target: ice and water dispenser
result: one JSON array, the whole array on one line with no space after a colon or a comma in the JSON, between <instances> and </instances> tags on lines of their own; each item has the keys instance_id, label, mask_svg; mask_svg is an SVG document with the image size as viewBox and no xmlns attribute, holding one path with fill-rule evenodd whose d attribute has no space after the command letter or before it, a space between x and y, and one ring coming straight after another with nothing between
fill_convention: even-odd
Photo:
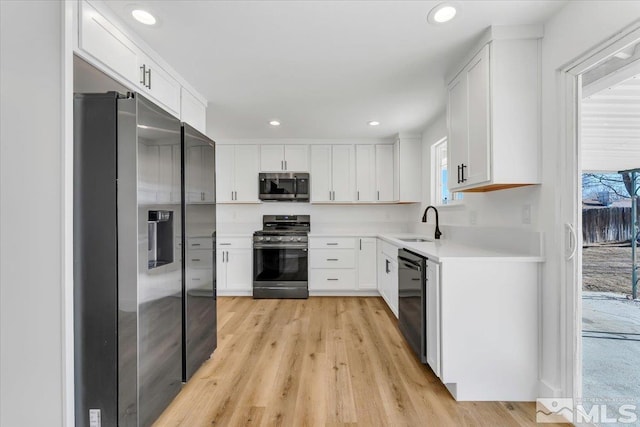
<instances>
[{"instance_id":1,"label":"ice and water dispenser","mask_svg":"<svg viewBox=\"0 0 640 427\"><path fill-rule=\"evenodd\" d=\"M173 228L174 222L174 215L173 211L163 210L150 210L148 214L148 269L155 268L172 263L174 259L174 232Z\"/></svg>"}]
</instances>

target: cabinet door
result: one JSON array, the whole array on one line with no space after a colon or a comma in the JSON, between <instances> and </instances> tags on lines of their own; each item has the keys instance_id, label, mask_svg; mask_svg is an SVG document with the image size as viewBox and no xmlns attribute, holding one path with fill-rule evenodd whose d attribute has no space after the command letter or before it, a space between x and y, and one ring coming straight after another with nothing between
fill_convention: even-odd
<instances>
[{"instance_id":1,"label":"cabinet door","mask_svg":"<svg viewBox=\"0 0 640 427\"><path fill-rule=\"evenodd\" d=\"M359 238L358 265L358 289L377 289L377 282L376 278L377 274L376 263L376 257L377 253L376 248L376 238Z\"/></svg>"},{"instance_id":2,"label":"cabinet door","mask_svg":"<svg viewBox=\"0 0 640 427\"><path fill-rule=\"evenodd\" d=\"M231 202L233 199L234 184L235 164L235 151L233 145L216 145L216 170L217 174L216 185L217 202Z\"/></svg>"},{"instance_id":3,"label":"cabinet door","mask_svg":"<svg viewBox=\"0 0 640 427\"><path fill-rule=\"evenodd\" d=\"M489 46L487 45L471 62L467 70L468 98L468 167L464 168L465 185L487 182L490 178L490 96L489 91L490 87L489 64Z\"/></svg>"},{"instance_id":4,"label":"cabinet door","mask_svg":"<svg viewBox=\"0 0 640 427\"><path fill-rule=\"evenodd\" d=\"M259 163L259 151L257 145L239 145L235 147L235 201L246 202L258 202L258 177L260 164Z\"/></svg>"},{"instance_id":5,"label":"cabinet door","mask_svg":"<svg viewBox=\"0 0 640 427\"><path fill-rule=\"evenodd\" d=\"M179 117L181 94L181 86L172 76L146 55L140 53L138 57L138 65L141 70L141 81L138 85L142 92L154 98L170 112Z\"/></svg>"},{"instance_id":6,"label":"cabinet door","mask_svg":"<svg viewBox=\"0 0 640 427\"><path fill-rule=\"evenodd\" d=\"M215 201L215 157L214 148L208 145L201 147L202 155L202 168L201 183L203 195L203 201L206 202L211 203Z\"/></svg>"},{"instance_id":7,"label":"cabinet door","mask_svg":"<svg viewBox=\"0 0 640 427\"><path fill-rule=\"evenodd\" d=\"M376 163L376 201L394 201L394 145L376 145L376 157L375 155Z\"/></svg>"},{"instance_id":8,"label":"cabinet door","mask_svg":"<svg viewBox=\"0 0 640 427\"><path fill-rule=\"evenodd\" d=\"M82 15L80 22L79 41L80 48L95 57L108 67L127 80L137 84L139 80L138 65L138 52L134 44L121 32L86 2L80 2Z\"/></svg>"},{"instance_id":9,"label":"cabinet door","mask_svg":"<svg viewBox=\"0 0 640 427\"><path fill-rule=\"evenodd\" d=\"M468 164L468 136L467 132L468 128L467 103L467 81L464 71L457 79L452 82L448 89L448 140L447 144L448 158L448 186L451 191L463 185L460 181L460 170L462 164Z\"/></svg>"},{"instance_id":10,"label":"cabinet door","mask_svg":"<svg viewBox=\"0 0 640 427\"><path fill-rule=\"evenodd\" d=\"M398 265L396 260L389 259L389 270L388 276L390 277L389 282L389 301L390 307L397 319L398 315L399 296L398 287Z\"/></svg>"},{"instance_id":11,"label":"cabinet door","mask_svg":"<svg viewBox=\"0 0 640 427\"><path fill-rule=\"evenodd\" d=\"M310 176L311 186L311 202L326 202L331 200L332 182L331 172L332 170L332 147L329 145L311 145L311 172Z\"/></svg>"},{"instance_id":12,"label":"cabinet door","mask_svg":"<svg viewBox=\"0 0 640 427\"><path fill-rule=\"evenodd\" d=\"M222 290L227 289L227 273L226 254L226 250L221 250L219 247L216 251L216 264L215 268L216 272L216 290Z\"/></svg>"},{"instance_id":13,"label":"cabinet door","mask_svg":"<svg viewBox=\"0 0 640 427\"><path fill-rule=\"evenodd\" d=\"M284 171L284 145L261 145L260 150L260 170L267 172Z\"/></svg>"},{"instance_id":14,"label":"cabinet door","mask_svg":"<svg viewBox=\"0 0 640 427\"><path fill-rule=\"evenodd\" d=\"M187 123L204 134L206 130L206 105L202 104L196 97L183 87L182 86L181 91L180 117L182 121Z\"/></svg>"},{"instance_id":15,"label":"cabinet door","mask_svg":"<svg viewBox=\"0 0 640 427\"><path fill-rule=\"evenodd\" d=\"M284 148L285 170L292 172L309 172L308 155L308 145L285 145Z\"/></svg>"},{"instance_id":16,"label":"cabinet door","mask_svg":"<svg viewBox=\"0 0 640 427\"><path fill-rule=\"evenodd\" d=\"M349 202L354 200L354 188L355 184L353 175L355 163L354 154L354 147L350 145L334 145L332 148L332 174L333 200L341 202Z\"/></svg>"},{"instance_id":17,"label":"cabinet door","mask_svg":"<svg viewBox=\"0 0 640 427\"><path fill-rule=\"evenodd\" d=\"M439 264L427 260L427 270L426 297L427 313L426 326L427 332L426 336L427 362L435 374L440 378L440 297L439 268Z\"/></svg>"},{"instance_id":18,"label":"cabinet door","mask_svg":"<svg viewBox=\"0 0 640 427\"><path fill-rule=\"evenodd\" d=\"M251 290L253 281L252 274L252 249L231 249L226 251L226 267L227 271L226 280L226 289L239 290Z\"/></svg>"},{"instance_id":19,"label":"cabinet door","mask_svg":"<svg viewBox=\"0 0 640 427\"><path fill-rule=\"evenodd\" d=\"M377 200L376 185L376 150L374 145L356 145L356 200L358 201L369 202Z\"/></svg>"}]
</instances>

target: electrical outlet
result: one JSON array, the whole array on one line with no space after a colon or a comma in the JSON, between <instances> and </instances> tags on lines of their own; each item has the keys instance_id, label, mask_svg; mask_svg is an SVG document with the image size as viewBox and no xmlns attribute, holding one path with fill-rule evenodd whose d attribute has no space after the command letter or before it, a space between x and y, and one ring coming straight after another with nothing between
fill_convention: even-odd
<instances>
[{"instance_id":1,"label":"electrical outlet","mask_svg":"<svg viewBox=\"0 0 640 427\"><path fill-rule=\"evenodd\" d=\"M476 225L477 223L477 211L472 210L470 211L469 212L469 221L471 225Z\"/></svg>"},{"instance_id":2,"label":"electrical outlet","mask_svg":"<svg viewBox=\"0 0 640 427\"><path fill-rule=\"evenodd\" d=\"M529 204L525 204L522 208L522 223L525 224L531 224L531 205Z\"/></svg>"}]
</instances>

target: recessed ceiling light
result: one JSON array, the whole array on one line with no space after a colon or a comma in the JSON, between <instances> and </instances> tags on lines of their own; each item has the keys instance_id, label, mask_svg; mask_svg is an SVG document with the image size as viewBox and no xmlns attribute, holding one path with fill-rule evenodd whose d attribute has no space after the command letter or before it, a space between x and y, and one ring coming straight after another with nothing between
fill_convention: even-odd
<instances>
[{"instance_id":1,"label":"recessed ceiling light","mask_svg":"<svg viewBox=\"0 0 640 427\"><path fill-rule=\"evenodd\" d=\"M368 125L372 126L376 126L380 125L380 122L378 121L370 121L369 120Z\"/></svg>"},{"instance_id":2,"label":"recessed ceiling light","mask_svg":"<svg viewBox=\"0 0 640 427\"><path fill-rule=\"evenodd\" d=\"M156 18L150 13L144 10L140 9L136 9L131 12L131 13L134 18L141 23L147 25L154 25L156 22Z\"/></svg>"},{"instance_id":3,"label":"recessed ceiling light","mask_svg":"<svg viewBox=\"0 0 640 427\"><path fill-rule=\"evenodd\" d=\"M281 124L280 122L276 120L273 120L268 123L272 126L280 126Z\"/></svg>"},{"instance_id":4,"label":"recessed ceiling light","mask_svg":"<svg viewBox=\"0 0 640 427\"><path fill-rule=\"evenodd\" d=\"M455 5L451 3L441 3L436 6L429 12L428 17L428 21L433 24L441 24L450 21L455 17L457 13L457 9Z\"/></svg>"}]
</instances>

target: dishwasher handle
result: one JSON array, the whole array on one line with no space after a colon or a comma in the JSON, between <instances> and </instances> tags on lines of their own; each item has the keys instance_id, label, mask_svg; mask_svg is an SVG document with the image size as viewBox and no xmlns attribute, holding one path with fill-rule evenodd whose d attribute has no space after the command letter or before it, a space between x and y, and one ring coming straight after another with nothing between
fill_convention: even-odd
<instances>
[{"instance_id":1,"label":"dishwasher handle","mask_svg":"<svg viewBox=\"0 0 640 427\"><path fill-rule=\"evenodd\" d=\"M406 267L410 269L418 271L422 271L422 269L420 265L412 260L409 259L401 256L398 256L398 260Z\"/></svg>"}]
</instances>

